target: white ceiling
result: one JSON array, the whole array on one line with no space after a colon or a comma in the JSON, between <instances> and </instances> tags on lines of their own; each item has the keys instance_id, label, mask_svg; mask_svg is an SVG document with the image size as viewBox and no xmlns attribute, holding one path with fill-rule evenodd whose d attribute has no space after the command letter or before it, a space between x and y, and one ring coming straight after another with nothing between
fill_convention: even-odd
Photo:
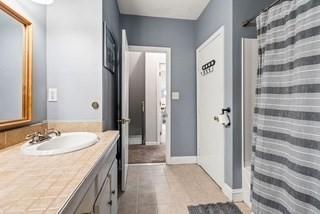
<instances>
[{"instance_id":1,"label":"white ceiling","mask_svg":"<svg viewBox=\"0 0 320 214\"><path fill-rule=\"evenodd\" d=\"M172 18L179 19L196 20L200 16L202 12L206 7L210 0L118 0L118 2L121 14L133 15L148 16L155 17Z\"/></svg>"}]
</instances>

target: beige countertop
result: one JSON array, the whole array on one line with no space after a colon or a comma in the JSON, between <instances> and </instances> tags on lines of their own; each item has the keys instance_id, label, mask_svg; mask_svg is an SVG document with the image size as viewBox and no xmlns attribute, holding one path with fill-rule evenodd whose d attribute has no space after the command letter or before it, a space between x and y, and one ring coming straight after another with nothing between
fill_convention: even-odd
<instances>
[{"instance_id":1,"label":"beige countertop","mask_svg":"<svg viewBox=\"0 0 320 214\"><path fill-rule=\"evenodd\" d=\"M23 155L20 150L21 144L16 145L0 151L0 214L45 213L58 213L81 184L97 163L118 137L119 133L115 130L102 133L97 133L101 141L93 146L86 149L71 153L54 156L39 157Z\"/></svg>"}]
</instances>

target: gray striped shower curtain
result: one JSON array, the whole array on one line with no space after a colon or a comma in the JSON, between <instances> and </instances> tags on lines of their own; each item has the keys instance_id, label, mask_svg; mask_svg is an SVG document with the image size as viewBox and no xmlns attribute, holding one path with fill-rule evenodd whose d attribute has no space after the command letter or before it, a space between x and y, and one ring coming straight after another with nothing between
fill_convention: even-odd
<instances>
[{"instance_id":1,"label":"gray striped shower curtain","mask_svg":"<svg viewBox=\"0 0 320 214\"><path fill-rule=\"evenodd\" d=\"M257 19L259 54L259 64L256 94L253 146L252 169L252 209L255 214L260 214L294 213L299 214L320 213L320 0L283 0L282 2L263 13Z\"/></svg>"}]
</instances>

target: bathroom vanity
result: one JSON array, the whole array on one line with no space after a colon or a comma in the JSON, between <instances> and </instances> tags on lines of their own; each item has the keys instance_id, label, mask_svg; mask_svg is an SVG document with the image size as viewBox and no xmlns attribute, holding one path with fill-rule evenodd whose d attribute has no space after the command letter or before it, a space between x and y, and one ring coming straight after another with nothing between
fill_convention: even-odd
<instances>
[{"instance_id":1,"label":"bathroom vanity","mask_svg":"<svg viewBox=\"0 0 320 214\"><path fill-rule=\"evenodd\" d=\"M102 133L96 133L99 138L99 142L87 148L70 153L51 156L32 156L23 154L21 150L22 144L19 144L0 151L0 213L55 213L68 214L72 213L83 214L95 213L96 214L117 214L117 208L118 178L117 173L118 169L116 156L117 148L117 142L119 138L119 132L115 131L109 131Z\"/></svg>"},{"instance_id":2,"label":"bathroom vanity","mask_svg":"<svg viewBox=\"0 0 320 214\"><path fill-rule=\"evenodd\" d=\"M117 196L118 191L117 180L118 180L117 173L116 147L117 146L113 145L108 152L104 154L99 162L93 170L87 177L82 184L78 190L70 200L60 212L66 214L70 213L83 214L91 213L98 214L117 214Z\"/></svg>"},{"instance_id":3,"label":"bathroom vanity","mask_svg":"<svg viewBox=\"0 0 320 214\"><path fill-rule=\"evenodd\" d=\"M62 125L63 130L76 126L76 133L59 132L48 127L55 124L47 123L33 124L37 121L47 121L45 105L46 99L42 92L47 90L45 83L43 88L38 87L38 82L46 82L33 74L45 76L46 68L41 66L41 61L47 61L40 56L46 48L41 39L46 39L46 34L41 31L47 29L43 23L46 19L41 20L41 16L45 18L45 8L30 9L35 6L26 2L22 3L15 1L0 1L0 21L1 25L0 36L0 69L0 101L1 105L0 118L0 214L13 213L37 213L86 214L90 213L101 214L117 214L117 209L118 169L116 155L119 132L111 131L100 133L91 133L102 129L102 121L98 121L100 117L94 112L92 118L98 117L96 122L81 122L83 128L77 123L69 123ZM72 109L79 106L79 102L73 106L70 101L68 108ZM91 104L84 101L82 109L89 110L86 106ZM40 105L42 108L33 108L33 104ZM38 68L37 72L33 73L33 67ZM37 16L38 9L43 15ZM32 79L37 79L34 87ZM33 49L33 42L37 44ZM40 117L33 117L35 113ZM28 140L23 144L24 139ZM81 121L81 116L77 120Z\"/></svg>"},{"instance_id":4,"label":"bathroom vanity","mask_svg":"<svg viewBox=\"0 0 320 214\"><path fill-rule=\"evenodd\" d=\"M100 159L92 170L83 181L77 190L70 199L65 205L60 212L61 213L70 214L68 213L85 214L117 214L118 187L117 183L118 179L118 170L116 156L117 148L114 142L109 149Z\"/></svg>"}]
</instances>

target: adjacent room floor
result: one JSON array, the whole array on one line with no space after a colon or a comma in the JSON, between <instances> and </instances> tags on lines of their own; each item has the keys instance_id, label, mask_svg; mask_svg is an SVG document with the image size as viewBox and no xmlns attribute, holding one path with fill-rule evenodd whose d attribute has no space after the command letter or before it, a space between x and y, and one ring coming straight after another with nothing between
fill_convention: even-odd
<instances>
[{"instance_id":1,"label":"adjacent room floor","mask_svg":"<svg viewBox=\"0 0 320 214\"><path fill-rule=\"evenodd\" d=\"M120 196L119 214L189 214L186 206L222 202L227 202L227 199L219 188L198 165L171 165L160 164L156 165L129 165L127 191ZM250 209L243 203L238 203L236 204L244 214L250 214Z\"/></svg>"},{"instance_id":2,"label":"adjacent room floor","mask_svg":"<svg viewBox=\"0 0 320 214\"><path fill-rule=\"evenodd\" d=\"M165 163L165 157L166 149L165 144L161 144L159 145L129 145L129 164L133 164L152 163Z\"/></svg>"}]
</instances>

